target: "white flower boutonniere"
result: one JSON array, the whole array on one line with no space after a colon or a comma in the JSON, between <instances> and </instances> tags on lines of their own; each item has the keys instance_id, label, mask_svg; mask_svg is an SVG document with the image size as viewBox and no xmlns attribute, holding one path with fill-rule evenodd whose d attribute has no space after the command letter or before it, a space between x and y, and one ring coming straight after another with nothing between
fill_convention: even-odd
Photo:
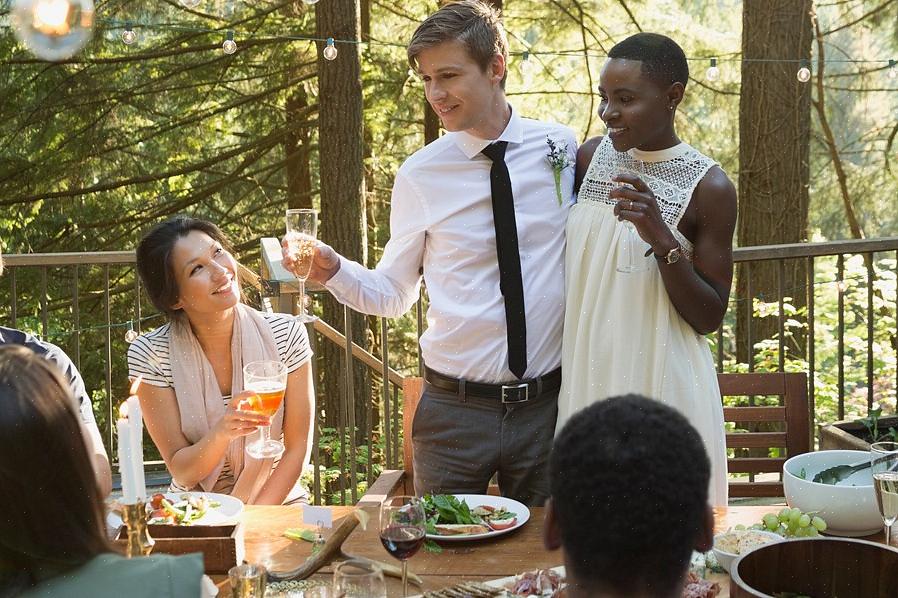
<instances>
[{"instance_id":1,"label":"white flower boutonniere","mask_svg":"<svg viewBox=\"0 0 898 598\"><path fill-rule=\"evenodd\" d=\"M566 169L575 163L568 153L566 143L562 141L556 141L547 135L548 152L546 158L549 164L553 170L556 194L559 206L562 206L563 200L561 186L561 173Z\"/></svg>"}]
</instances>

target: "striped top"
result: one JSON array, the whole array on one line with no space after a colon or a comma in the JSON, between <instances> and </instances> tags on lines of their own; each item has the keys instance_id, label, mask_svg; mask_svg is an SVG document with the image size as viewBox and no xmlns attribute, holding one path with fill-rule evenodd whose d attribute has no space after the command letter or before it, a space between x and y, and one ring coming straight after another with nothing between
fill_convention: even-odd
<instances>
[{"instance_id":1,"label":"striped top","mask_svg":"<svg viewBox=\"0 0 898 598\"><path fill-rule=\"evenodd\" d=\"M174 384L172 376L169 346L171 324L167 323L152 331L141 335L130 346L128 352L129 378L133 379L143 375L143 382L158 387L174 388ZM288 314L262 312L263 317L271 328L275 341L280 359L287 367L288 373L292 373L310 359L312 354L305 326ZM230 494L236 482L229 460L226 458L213 491L224 494ZM170 490L176 492L187 491L191 489L178 485L173 478ZM225 408L230 404L231 394L222 397ZM273 467L277 466L279 458L274 462Z\"/></svg>"},{"instance_id":2,"label":"striped top","mask_svg":"<svg viewBox=\"0 0 898 598\"><path fill-rule=\"evenodd\" d=\"M133 379L143 375L143 382L154 386L174 388L169 351L170 324L167 323L152 331L139 336L130 346L128 352L129 378ZM292 373L311 358L312 353L305 326L289 314L262 312L262 316L270 325L281 361L287 366L288 373Z\"/></svg>"}]
</instances>

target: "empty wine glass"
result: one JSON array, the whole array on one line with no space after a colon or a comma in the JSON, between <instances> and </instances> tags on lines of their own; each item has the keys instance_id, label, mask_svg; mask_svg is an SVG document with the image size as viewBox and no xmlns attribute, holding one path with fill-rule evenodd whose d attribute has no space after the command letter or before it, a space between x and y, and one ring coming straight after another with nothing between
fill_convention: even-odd
<instances>
[{"instance_id":1,"label":"empty wine glass","mask_svg":"<svg viewBox=\"0 0 898 598\"><path fill-rule=\"evenodd\" d=\"M283 400L285 394L287 378L287 369L285 364L279 361L271 360L249 362L243 369L245 390L253 391L255 395L241 402L240 408L271 417L277 412ZM277 457L284 453L284 446L282 442L270 438L270 426L259 426L259 438L246 445L246 452L251 456L258 459Z\"/></svg>"},{"instance_id":2,"label":"empty wine glass","mask_svg":"<svg viewBox=\"0 0 898 598\"><path fill-rule=\"evenodd\" d=\"M898 518L898 442L878 442L871 445L871 459L874 488L878 505L884 524L886 545L890 545L890 532L892 526Z\"/></svg>"},{"instance_id":3,"label":"empty wine glass","mask_svg":"<svg viewBox=\"0 0 898 598\"><path fill-rule=\"evenodd\" d=\"M299 282L299 313L296 317L299 321L306 323L316 321L316 317L306 312L305 282L310 273L316 245L318 217L317 209L287 209L286 214L286 238L289 250L294 260L295 265L293 270Z\"/></svg>"},{"instance_id":4,"label":"empty wine glass","mask_svg":"<svg viewBox=\"0 0 898 598\"><path fill-rule=\"evenodd\" d=\"M400 560L402 564L402 573L403 597L407 596L408 574L407 560L415 554L423 544L425 539L425 513L421 499L413 496L395 496L385 499L381 505L380 514L380 538L383 545L390 555Z\"/></svg>"},{"instance_id":5,"label":"empty wine glass","mask_svg":"<svg viewBox=\"0 0 898 598\"><path fill-rule=\"evenodd\" d=\"M351 559L338 564L334 569L333 586L333 592L335 597L358 598L386 598L386 588L382 572L378 566L370 562L356 559Z\"/></svg>"},{"instance_id":6,"label":"empty wine glass","mask_svg":"<svg viewBox=\"0 0 898 598\"><path fill-rule=\"evenodd\" d=\"M623 257L618 259L616 270L623 273L633 273L648 270L648 262L645 258L646 243L640 236L634 224L628 220L623 220L624 229L618 238L619 255ZM635 171L628 168L621 169L620 174L626 174L636 176L645 181L643 164L642 160L635 160ZM628 183L623 185L632 188Z\"/></svg>"}]
</instances>

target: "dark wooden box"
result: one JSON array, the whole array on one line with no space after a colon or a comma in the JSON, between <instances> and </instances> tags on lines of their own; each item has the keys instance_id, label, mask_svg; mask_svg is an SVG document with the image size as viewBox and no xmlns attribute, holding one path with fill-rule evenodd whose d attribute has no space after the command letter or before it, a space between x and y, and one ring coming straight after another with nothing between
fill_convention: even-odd
<instances>
[{"instance_id":1,"label":"dark wooden box","mask_svg":"<svg viewBox=\"0 0 898 598\"><path fill-rule=\"evenodd\" d=\"M148 525L149 534L155 541L152 554L166 554L179 555L198 552L203 553L206 574L226 574L230 568L242 562L244 555L243 526L239 524L215 526L192 526ZM116 543L124 547L128 531L122 525L115 538Z\"/></svg>"}]
</instances>

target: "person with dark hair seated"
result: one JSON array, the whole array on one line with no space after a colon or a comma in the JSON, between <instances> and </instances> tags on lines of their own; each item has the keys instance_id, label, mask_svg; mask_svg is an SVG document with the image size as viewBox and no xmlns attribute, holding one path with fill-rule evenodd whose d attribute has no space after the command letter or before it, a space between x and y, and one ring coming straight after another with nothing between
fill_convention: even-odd
<instances>
[{"instance_id":1,"label":"person with dark hair seated","mask_svg":"<svg viewBox=\"0 0 898 598\"><path fill-rule=\"evenodd\" d=\"M164 554L128 560L117 553L106 537L103 503L95 482L69 386L49 360L21 346L0 346L0 513L0 596L90 598L195 597L209 595L211 591L203 580L203 558L199 553L175 558Z\"/></svg>"},{"instance_id":2,"label":"person with dark hair seated","mask_svg":"<svg viewBox=\"0 0 898 598\"><path fill-rule=\"evenodd\" d=\"M214 223L187 217L176 217L159 224L146 233L137 247L137 267L143 286L154 305L168 317L169 322L137 338L128 350L129 377L143 376L138 392L146 427L172 475L172 491L200 490L232 495L249 504L282 504L307 501L308 493L300 483L300 475L311 454L314 399L311 366L312 353L304 325L288 314L259 312L243 303L238 264L231 254L229 240ZM256 393L244 388L243 366L260 360L283 362L287 375L284 399L272 417L240 407L256 397ZM280 457L255 458L246 452L245 440L261 426L270 424L272 439L283 438L285 449Z\"/></svg>"},{"instance_id":3,"label":"person with dark hair seated","mask_svg":"<svg viewBox=\"0 0 898 598\"><path fill-rule=\"evenodd\" d=\"M708 501L709 460L698 432L678 411L653 400L633 394L599 401L572 416L555 440L550 462L551 495L545 509L544 542L549 550L564 548L568 598L587 597L670 598L681 597L692 552L710 550L713 536L713 513Z\"/></svg>"},{"instance_id":4,"label":"person with dark hair seated","mask_svg":"<svg viewBox=\"0 0 898 598\"><path fill-rule=\"evenodd\" d=\"M32 335L20 330L0 326L0 346L9 345L21 345L55 363L67 381L76 401L84 438L97 483L103 496L109 495L112 487L111 470L108 458L83 379L75 365L62 349L52 343L39 339ZM2 252L0 255L0 276L4 269Z\"/></svg>"},{"instance_id":5,"label":"person with dark hair seated","mask_svg":"<svg viewBox=\"0 0 898 598\"><path fill-rule=\"evenodd\" d=\"M731 181L715 161L679 139L675 129L675 113L683 100L689 74L685 53L672 39L655 33L637 33L614 46L600 74L600 115L607 127L607 136L588 139L578 151L575 181L579 196L567 219L566 300L562 358L563 375L556 431L579 409L606 397L636 392L677 408L700 433L712 464L710 499L713 506L727 505L726 454L722 404L715 367L705 336L719 327L726 312L733 272L732 241L736 219L736 191Z\"/></svg>"}]
</instances>

